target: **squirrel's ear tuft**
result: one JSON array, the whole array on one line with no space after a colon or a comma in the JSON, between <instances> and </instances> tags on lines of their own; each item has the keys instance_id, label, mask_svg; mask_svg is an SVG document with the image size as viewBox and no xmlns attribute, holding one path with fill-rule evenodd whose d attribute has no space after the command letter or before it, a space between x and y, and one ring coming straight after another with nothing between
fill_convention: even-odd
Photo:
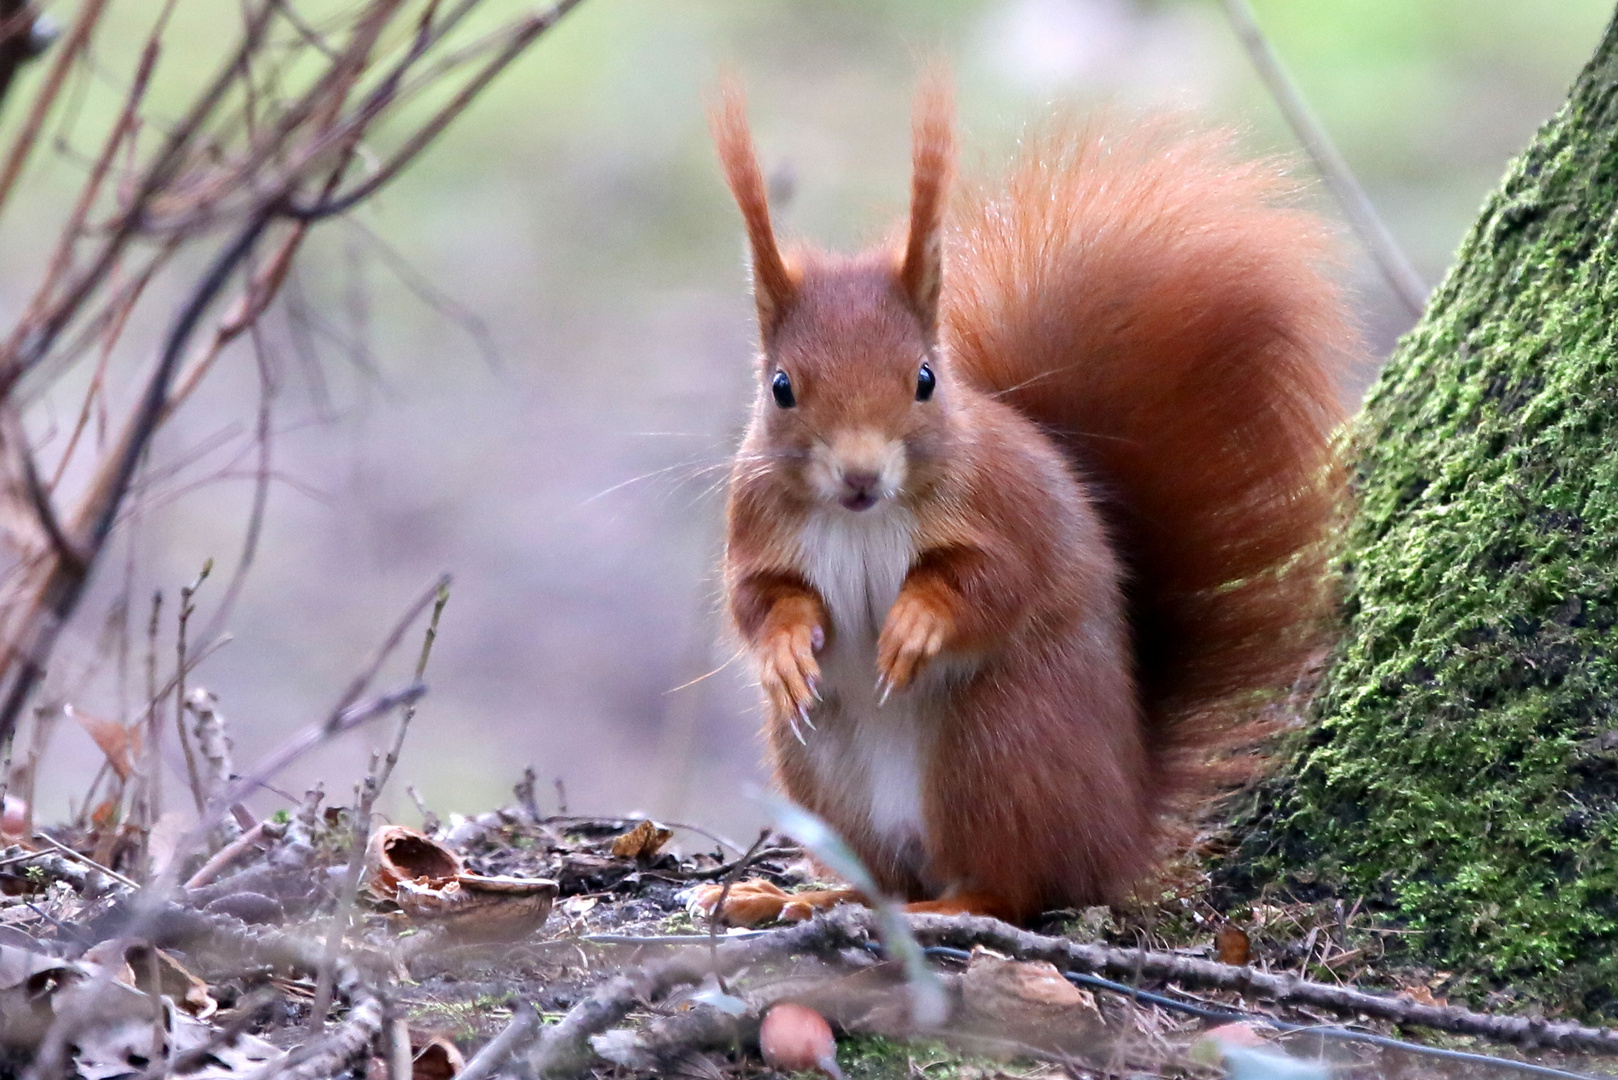
<instances>
[{"instance_id":1,"label":"squirrel's ear tuft","mask_svg":"<svg viewBox=\"0 0 1618 1080\"><path fill-rule=\"evenodd\" d=\"M768 339L795 294L796 284L780 254L771 223L765 182L756 155L747 120L745 95L734 78L726 77L721 84L720 99L709 110L710 125L727 182L742 213L752 253L752 278L762 337Z\"/></svg>"},{"instance_id":2,"label":"squirrel's ear tuft","mask_svg":"<svg viewBox=\"0 0 1618 1080\"><path fill-rule=\"evenodd\" d=\"M913 116L913 179L909 230L899 281L930 335L936 331L942 276L942 242L943 218L954 168L953 99L951 80L941 65L935 65L924 72L916 95Z\"/></svg>"}]
</instances>

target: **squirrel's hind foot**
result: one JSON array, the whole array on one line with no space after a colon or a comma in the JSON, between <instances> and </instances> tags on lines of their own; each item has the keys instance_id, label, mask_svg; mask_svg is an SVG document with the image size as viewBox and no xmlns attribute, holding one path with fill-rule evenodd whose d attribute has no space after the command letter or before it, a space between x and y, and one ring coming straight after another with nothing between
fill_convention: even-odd
<instances>
[{"instance_id":1,"label":"squirrel's hind foot","mask_svg":"<svg viewBox=\"0 0 1618 1080\"><path fill-rule=\"evenodd\" d=\"M862 902L862 897L856 890L844 888L788 893L766 879L752 879L733 884L727 892L718 884L703 885L694 890L686 904L692 914L712 918L723 896L723 905L718 917L725 926L751 927L779 919L794 922L807 920L817 912L827 910L842 902Z\"/></svg>"}]
</instances>

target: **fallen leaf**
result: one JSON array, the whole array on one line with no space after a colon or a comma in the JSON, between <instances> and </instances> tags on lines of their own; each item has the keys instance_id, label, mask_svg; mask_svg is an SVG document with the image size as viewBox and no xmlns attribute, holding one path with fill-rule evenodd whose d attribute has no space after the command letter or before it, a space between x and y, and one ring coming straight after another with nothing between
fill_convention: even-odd
<instances>
[{"instance_id":1,"label":"fallen leaf","mask_svg":"<svg viewBox=\"0 0 1618 1080\"><path fill-rule=\"evenodd\" d=\"M154 950L145 942L114 938L102 941L84 953L83 959L89 963L99 964L110 968L113 979L147 993L154 991L152 978L155 967L157 982L155 990L170 999L187 1014L198 1020L206 1019L218 1010L218 1005L209 992L208 985L189 971L172 955L162 950Z\"/></svg>"},{"instance_id":2,"label":"fallen leaf","mask_svg":"<svg viewBox=\"0 0 1618 1080\"><path fill-rule=\"evenodd\" d=\"M649 820L642 820L630 830L614 839L611 850L612 855L618 858L628 858L640 861L650 861L673 835L671 830L662 827Z\"/></svg>"},{"instance_id":3,"label":"fallen leaf","mask_svg":"<svg viewBox=\"0 0 1618 1080\"><path fill-rule=\"evenodd\" d=\"M1020 1026L1059 1023L1070 1026L1077 1023L1100 1024L1101 1016L1093 994L1069 982L1054 965L1046 962L1010 960L976 948L961 979L962 1001L973 1012Z\"/></svg>"},{"instance_id":4,"label":"fallen leaf","mask_svg":"<svg viewBox=\"0 0 1618 1080\"><path fill-rule=\"evenodd\" d=\"M577 917L584 915L597 906L600 897L588 896L573 896L564 901L562 908L569 916Z\"/></svg>"},{"instance_id":5,"label":"fallen leaf","mask_svg":"<svg viewBox=\"0 0 1618 1080\"><path fill-rule=\"evenodd\" d=\"M1251 946L1249 936L1242 930L1233 924L1227 922L1219 928L1215 935L1215 942L1218 962L1236 966L1246 966L1251 960Z\"/></svg>"},{"instance_id":6,"label":"fallen leaf","mask_svg":"<svg viewBox=\"0 0 1618 1080\"><path fill-rule=\"evenodd\" d=\"M148 856L150 864L150 875L154 878L160 875L169 865L178 853L179 843L189 833L189 823L186 815L178 811L167 811L161 815L150 830L147 843ZM184 853L189 856L191 852Z\"/></svg>"},{"instance_id":7,"label":"fallen leaf","mask_svg":"<svg viewBox=\"0 0 1618 1080\"><path fill-rule=\"evenodd\" d=\"M134 771L134 763L140 748L140 724L126 727L121 723L87 714L70 705L63 705L63 712L85 730L100 749L119 780L127 781Z\"/></svg>"}]
</instances>

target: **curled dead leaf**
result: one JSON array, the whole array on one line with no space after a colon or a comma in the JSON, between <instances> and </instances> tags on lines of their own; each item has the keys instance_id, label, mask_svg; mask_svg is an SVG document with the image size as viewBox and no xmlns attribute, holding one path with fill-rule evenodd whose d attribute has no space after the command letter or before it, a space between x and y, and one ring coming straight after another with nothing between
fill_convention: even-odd
<instances>
[{"instance_id":1,"label":"curled dead leaf","mask_svg":"<svg viewBox=\"0 0 1618 1080\"><path fill-rule=\"evenodd\" d=\"M218 1003L210 994L207 983L193 974L172 955L160 949L154 950L147 942L113 938L101 942L84 953L83 959L86 963L107 967L114 980L142 991L168 997L185 1013L195 1019L207 1019L217 1011Z\"/></svg>"},{"instance_id":2,"label":"curled dead leaf","mask_svg":"<svg viewBox=\"0 0 1618 1080\"><path fill-rule=\"evenodd\" d=\"M62 707L63 713L78 723L91 737L120 781L127 781L134 771L134 763L139 754L141 729L139 723L126 727L121 723L88 714L69 704Z\"/></svg>"},{"instance_id":3,"label":"curled dead leaf","mask_svg":"<svg viewBox=\"0 0 1618 1080\"><path fill-rule=\"evenodd\" d=\"M630 830L614 839L611 850L612 855L618 858L628 858L644 861L651 860L673 835L671 830L657 825L649 820L641 820Z\"/></svg>"}]
</instances>

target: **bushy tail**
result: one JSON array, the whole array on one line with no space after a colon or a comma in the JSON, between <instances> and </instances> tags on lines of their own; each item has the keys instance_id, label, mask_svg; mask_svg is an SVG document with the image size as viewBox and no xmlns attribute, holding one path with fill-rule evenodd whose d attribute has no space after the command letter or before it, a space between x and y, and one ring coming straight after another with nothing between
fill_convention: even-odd
<instances>
[{"instance_id":1,"label":"bushy tail","mask_svg":"<svg viewBox=\"0 0 1618 1080\"><path fill-rule=\"evenodd\" d=\"M963 191L946 245L943 308L957 371L1020 409L1056 436L1101 494L1113 533L1129 561L1138 668L1165 810L1186 806L1232 778L1246 759L1227 753L1253 741L1262 704L1298 681L1321 644L1328 539L1342 494L1332 439L1342 417L1340 368L1359 348L1338 290L1323 270L1335 247L1328 227L1312 214L1283 205L1297 190L1277 162L1241 160L1226 133L1191 133L1167 122L1071 128L1031 142L1001 188Z\"/></svg>"}]
</instances>

